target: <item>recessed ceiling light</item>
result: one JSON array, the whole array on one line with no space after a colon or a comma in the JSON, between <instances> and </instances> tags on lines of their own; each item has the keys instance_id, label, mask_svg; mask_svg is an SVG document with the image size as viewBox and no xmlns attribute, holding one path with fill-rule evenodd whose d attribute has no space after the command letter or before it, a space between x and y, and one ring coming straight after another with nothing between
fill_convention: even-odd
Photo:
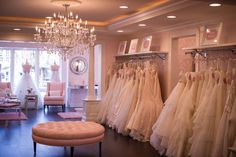
<instances>
[{"instance_id":1,"label":"recessed ceiling light","mask_svg":"<svg viewBox=\"0 0 236 157\"><path fill-rule=\"evenodd\" d=\"M117 30L117 32L121 33L125 31L122 30Z\"/></svg>"},{"instance_id":2,"label":"recessed ceiling light","mask_svg":"<svg viewBox=\"0 0 236 157\"><path fill-rule=\"evenodd\" d=\"M218 7L222 5L219 3L212 3L208 5L212 7Z\"/></svg>"},{"instance_id":3,"label":"recessed ceiling light","mask_svg":"<svg viewBox=\"0 0 236 157\"><path fill-rule=\"evenodd\" d=\"M15 28L12 30L16 31L20 31L22 29L18 28Z\"/></svg>"},{"instance_id":4,"label":"recessed ceiling light","mask_svg":"<svg viewBox=\"0 0 236 157\"><path fill-rule=\"evenodd\" d=\"M121 6L118 7L122 9L127 9L129 7L125 5L121 5Z\"/></svg>"},{"instance_id":5,"label":"recessed ceiling light","mask_svg":"<svg viewBox=\"0 0 236 157\"><path fill-rule=\"evenodd\" d=\"M143 27L145 27L147 25L145 24L140 23L138 26Z\"/></svg>"},{"instance_id":6,"label":"recessed ceiling light","mask_svg":"<svg viewBox=\"0 0 236 157\"><path fill-rule=\"evenodd\" d=\"M166 17L170 19L175 19L177 17L173 15L169 15L169 16Z\"/></svg>"}]
</instances>

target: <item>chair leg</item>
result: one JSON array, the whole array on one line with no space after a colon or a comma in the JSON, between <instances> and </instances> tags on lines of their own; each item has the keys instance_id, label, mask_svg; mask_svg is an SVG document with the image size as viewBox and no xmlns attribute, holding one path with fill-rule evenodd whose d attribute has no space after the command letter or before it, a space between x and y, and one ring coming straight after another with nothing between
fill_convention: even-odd
<instances>
[{"instance_id":1,"label":"chair leg","mask_svg":"<svg viewBox=\"0 0 236 157\"><path fill-rule=\"evenodd\" d=\"M65 103L62 107L63 111L64 113L65 111Z\"/></svg>"},{"instance_id":2,"label":"chair leg","mask_svg":"<svg viewBox=\"0 0 236 157\"><path fill-rule=\"evenodd\" d=\"M34 152L35 155L36 153L36 142L33 142Z\"/></svg>"},{"instance_id":3,"label":"chair leg","mask_svg":"<svg viewBox=\"0 0 236 157\"><path fill-rule=\"evenodd\" d=\"M99 157L103 156L102 155L102 142L99 142Z\"/></svg>"},{"instance_id":4,"label":"chair leg","mask_svg":"<svg viewBox=\"0 0 236 157\"><path fill-rule=\"evenodd\" d=\"M71 147L71 157L73 157L74 149L74 147Z\"/></svg>"}]
</instances>

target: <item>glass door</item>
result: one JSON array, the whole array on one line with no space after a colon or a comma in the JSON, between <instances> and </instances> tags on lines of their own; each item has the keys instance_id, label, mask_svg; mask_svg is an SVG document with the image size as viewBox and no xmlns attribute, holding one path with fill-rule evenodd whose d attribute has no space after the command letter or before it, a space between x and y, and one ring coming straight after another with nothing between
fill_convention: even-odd
<instances>
[{"instance_id":1,"label":"glass door","mask_svg":"<svg viewBox=\"0 0 236 157\"><path fill-rule=\"evenodd\" d=\"M11 51L9 50L4 49L0 49L0 75L1 73L0 77L0 81L5 82L10 82L11 68L10 70L11 56Z\"/></svg>"}]
</instances>

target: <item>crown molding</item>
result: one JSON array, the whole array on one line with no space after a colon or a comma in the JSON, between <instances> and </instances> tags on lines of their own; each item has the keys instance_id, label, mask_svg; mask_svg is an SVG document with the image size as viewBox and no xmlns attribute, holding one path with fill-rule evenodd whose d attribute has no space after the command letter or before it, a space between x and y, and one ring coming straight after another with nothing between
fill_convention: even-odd
<instances>
[{"instance_id":1,"label":"crown molding","mask_svg":"<svg viewBox=\"0 0 236 157\"><path fill-rule=\"evenodd\" d=\"M134 36L139 36L148 35L152 34L165 32L181 29L187 28L191 28L198 29L199 26L205 25L211 23L217 23L222 21L222 19L213 19L211 20L193 20L185 22L184 22L177 24L165 27L160 27L158 28L145 30L145 32L143 31L133 32L131 33L136 35Z\"/></svg>"},{"instance_id":2,"label":"crown molding","mask_svg":"<svg viewBox=\"0 0 236 157\"><path fill-rule=\"evenodd\" d=\"M158 7L171 1L169 0L157 0L154 2L152 2L140 8L135 11L134 12L134 13L124 15L118 16L112 19L106 21L107 25L108 26L119 21L124 20L132 16L134 16L140 14L141 14L156 7Z\"/></svg>"},{"instance_id":3,"label":"crown molding","mask_svg":"<svg viewBox=\"0 0 236 157\"><path fill-rule=\"evenodd\" d=\"M34 18L22 17L18 17L4 16L0 16L0 23L8 23L12 25L12 23L22 23L27 24L31 25L29 24L34 24L34 26L33 29L37 23L39 26L40 24L44 24L45 18ZM88 25L90 25L102 27L106 26L109 23L105 22L92 21L88 21Z\"/></svg>"},{"instance_id":4,"label":"crown molding","mask_svg":"<svg viewBox=\"0 0 236 157\"><path fill-rule=\"evenodd\" d=\"M195 5L201 3L196 1L183 0L179 0L179 1L174 2L168 5L167 5L160 7L145 11L146 12L139 13L128 17L124 19L113 23L107 26L108 29L111 30L118 29L122 27L123 27L136 23L146 20L163 15L178 10Z\"/></svg>"}]
</instances>

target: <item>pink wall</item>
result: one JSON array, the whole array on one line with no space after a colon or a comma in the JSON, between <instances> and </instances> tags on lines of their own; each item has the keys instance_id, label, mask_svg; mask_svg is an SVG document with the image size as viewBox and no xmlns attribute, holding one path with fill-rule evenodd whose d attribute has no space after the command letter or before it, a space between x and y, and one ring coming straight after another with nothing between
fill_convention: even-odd
<instances>
[{"instance_id":1,"label":"pink wall","mask_svg":"<svg viewBox=\"0 0 236 157\"><path fill-rule=\"evenodd\" d=\"M172 71L171 76L171 88L172 90L177 83L179 79L179 74L181 71L185 73L186 72L193 71L193 59L191 55L186 55L184 50L183 49L183 48L190 47L195 47L196 45L196 36L189 36L185 37L182 37L173 39L172 46L172 53L171 57L172 57L171 67Z\"/></svg>"}]
</instances>

